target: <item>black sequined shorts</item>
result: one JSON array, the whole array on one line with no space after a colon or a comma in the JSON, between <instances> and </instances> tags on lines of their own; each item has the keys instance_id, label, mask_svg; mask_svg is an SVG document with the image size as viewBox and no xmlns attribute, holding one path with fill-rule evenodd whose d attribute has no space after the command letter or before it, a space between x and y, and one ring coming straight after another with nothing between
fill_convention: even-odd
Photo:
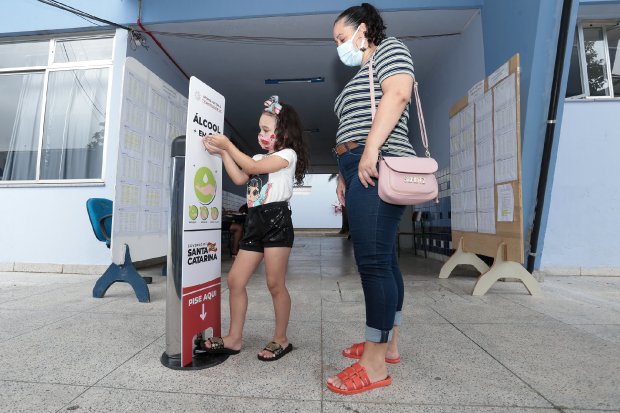
<instances>
[{"instance_id":1,"label":"black sequined shorts","mask_svg":"<svg viewBox=\"0 0 620 413\"><path fill-rule=\"evenodd\" d=\"M292 247L294 240L294 234L291 216L291 210L287 202L275 202L253 207L248 209L248 213L244 225L243 239L239 242L239 248L245 250L259 252L263 252L264 248L275 247Z\"/></svg>"}]
</instances>

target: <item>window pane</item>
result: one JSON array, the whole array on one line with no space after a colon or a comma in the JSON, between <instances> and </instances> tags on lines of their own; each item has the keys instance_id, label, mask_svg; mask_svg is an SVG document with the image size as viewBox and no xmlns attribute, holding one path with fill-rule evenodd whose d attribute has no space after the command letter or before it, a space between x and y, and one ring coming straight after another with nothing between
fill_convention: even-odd
<instances>
[{"instance_id":1,"label":"window pane","mask_svg":"<svg viewBox=\"0 0 620 413\"><path fill-rule=\"evenodd\" d=\"M101 178L108 74L109 69L72 70L50 72L49 76L44 127L40 179L88 179Z\"/></svg>"},{"instance_id":2,"label":"window pane","mask_svg":"<svg viewBox=\"0 0 620 413\"><path fill-rule=\"evenodd\" d=\"M609 90L607 68L607 63L605 57L605 47L603 37L603 33L601 28L584 28L583 30L588 80L590 91L590 96L609 96Z\"/></svg>"},{"instance_id":3,"label":"window pane","mask_svg":"<svg viewBox=\"0 0 620 413\"><path fill-rule=\"evenodd\" d=\"M617 52L620 47L620 26L615 26L607 29L607 36L609 51L612 78L614 94L615 97L620 97L620 53Z\"/></svg>"},{"instance_id":4,"label":"window pane","mask_svg":"<svg viewBox=\"0 0 620 413\"><path fill-rule=\"evenodd\" d=\"M54 62L59 63L99 60L108 60L112 58L112 50L113 38L101 38L97 39L87 39L69 40L57 41L54 56Z\"/></svg>"},{"instance_id":5,"label":"window pane","mask_svg":"<svg viewBox=\"0 0 620 413\"><path fill-rule=\"evenodd\" d=\"M36 176L36 167L39 137L40 115L44 73L30 73L28 74L20 74L0 75L0 126L0 180L34 180Z\"/></svg>"},{"instance_id":6,"label":"window pane","mask_svg":"<svg viewBox=\"0 0 620 413\"><path fill-rule=\"evenodd\" d=\"M6 43L0 44L0 68L24 67L39 66L44 66L48 64L49 46L49 41L43 41L39 42Z\"/></svg>"},{"instance_id":7,"label":"window pane","mask_svg":"<svg viewBox=\"0 0 620 413\"><path fill-rule=\"evenodd\" d=\"M583 94L583 87L581 75L581 70L579 53L580 53L578 33L575 30L575 36L571 56L569 70L568 81L566 91L566 97L578 96Z\"/></svg>"}]
</instances>

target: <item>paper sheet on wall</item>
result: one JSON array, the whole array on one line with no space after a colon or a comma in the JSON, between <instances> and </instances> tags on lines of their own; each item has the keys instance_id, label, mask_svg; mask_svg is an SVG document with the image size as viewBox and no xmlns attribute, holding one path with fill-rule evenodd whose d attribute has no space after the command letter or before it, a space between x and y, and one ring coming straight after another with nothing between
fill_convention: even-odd
<instances>
[{"instance_id":1,"label":"paper sheet on wall","mask_svg":"<svg viewBox=\"0 0 620 413\"><path fill-rule=\"evenodd\" d=\"M118 208L114 213L114 220L115 232L118 226L119 233L132 234L137 233L139 229L138 225L140 221L139 218L139 213L136 211L126 211L122 208Z\"/></svg>"},{"instance_id":2,"label":"paper sheet on wall","mask_svg":"<svg viewBox=\"0 0 620 413\"><path fill-rule=\"evenodd\" d=\"M478 211L478 232L482 233L491 234L495 234L496 232L495 219L495 215L494 211Z\"/></svg>"},{"instance_id":3,"label":"paper sheet on wall","mask_svg":"<svg viewBox=\"0 0 620 413\"><path fill-rule=\"evenodd\" d=\"M122 152L119 161L119 173L124 177L124 181L135 182L139 182L142 177L142 163L141 159L133 157Z\"/></svg>"},{"instance_id":4,"label":"paper sheet on wall","mask_svg":"<svg viewBox=\"0 0 620 413\"><path fill-rule=\"evenodd\" d=\"M467 212L476 212L476 193L475 189L463 192L463 209Z\"/></svg>"},{"instance_id":5,"label":"paper sheet on wall","mask_svg":"<svg viewBox=\"0 0 620 413\"><path fill-rule=\"evenodd\" d=\"M123 109L124 125L125 125L138 131L141 132L145 131L146 127L146 108L142 105L135 102L128 98L126 98L123 105Z\"/></svg>"},{"instance_id":6,"label":"paper sheet on wall","mask_svg":"<svg viewBox=\"0 0 620 413\"><path fill-rule=\"evenodd\" d=\"M122 154L126 154L136 159L140 160L142 156L143 144L143 135L139 132L130 128L129 126L125 126L121 132L120 147Z\"/></svg>"},{"instance_id":7,"label":"paper sheet on wall","mask_svg":"<svg viewBox=\"0 0 620 413\"><path fill-rule=\"evenodd\" d=\"M493 186L489 187L480 189L477 193L478 199L479 211L490 212L494 212L494 187Z\"/></svg>"},{"instance_id":8,"label":"paper sheet on wall","mask_svg":"<svg viewBox=\"0 0 620 413\"><path fill-rule=\"evenodd\" d=\"M164 139L166 136L166 128L167 124L165 120L154 112L150 112L149 115L149 122L148 132L150 136L156 139Z\"/></svg>"},{"instance_id":9,"label":"paper sheet on wall","mask_svg":"<svg viewBox=\"0 0 620 413\"><path fill-rule=\"evenodd\" d=\"M492 92L488 91L481 99L476 102L475 112L476 118L476 174L477 210L478 232L491 234L495 234L495 207L494 186L495 182L494 171L493 125L493 99Z\"/></svg>"},{"instance_id":10,"label":"paper sheet on wall","mask_svg":"<svg viewBox=\"0 0 620 413\"><path fill-rule=\"evenodd\" d=\"M156 114L163 117L167 116L168 106L168 102L166 97L164 97L163 93L159 93L153 88L150 89L151 95L151 107Z\"/></svg>"},{"instance_id":11,"label":"paper sheet on wall","mask_svg":"<svg viewBox=\"0 0 620 413\"><path fill-rule=\"evenodd\" d=\"M475 105L471 103L450 119L451 185L451 196L452 226L455 230L468 231L477 231L476 203L477 205L476 194L475 127Z\"/></svg>"},{"instance_id":12,"label":"paper sheet on wall","mask_svg":"<svg viewBox=\"0 0 620 413\"><path fill-rule=\"evenodd\" d=\"M468 102L475 102L479 99L483 97L484 93L485 80L483 79L470 88L468 92Z\"/></svg>"},{"instance_id":13,"label":"paper sheet on wall","mask_svg":"<svg viewBox=\"0 0 620 413\"><path fill-rule=\"evenodd\" d=\"M498 207L497 222L514 222L514 192L511 184L497 185L498 199Z\"/></svg>"},{"instance_id":14,"label":"paper sheet on wall","mask_svg":"<svg viewBox=\"0 0 620 413\"><path fill-rule=\"evenodd\" d=\"M478 229L477 214L474 210L474 212L466 212L464 215L464 222L463 227L464 227L463 231L473 232L477 232ZM475 192L474 195L475 197Z\"/></svg>"},{"instance_id":15,"label":"paper sheet on wall","mask_svg":"<svg viewBox=\"0 0 620 413\"><path fill-rule=\"evenodd\" d=\"M461 221L460 216L462 209L460 198L460 191L462 190L461 177L458 173L460 170L458 155L461 150L461 113L459 112L449 119L450 139L450 164L452 176L451 177L451 225L454 230L461 230Z\"/></svg>"},{"instance_id":16,"label":"paper sheet on wall","mask_svg":"<svg viewBox=\"0 0 620 413\"><path fill-rule=\"evenodd\" d=\"M127 74L126 83L127 83L125 95L131 100L140 105L147 105L147 87L143 80L139 79L135 74L131 72Z\"/></svg>"},{"instance_id":17,"label":"paper sheet on wall","mask_svg":"<svg viewBox=\"0 0 620 413\"><path fill-rule=\"evenodd\" d=\"M144 215L144 222L145 232L150 233L158 233L162 231L162 222L163 224L162 217L163 213L159 212L146 212Z\"/></svg>"},{"instance_id":18,"label":"paper sheet on wall","mask_svg":"<svg viewBox=\"0 0 620 413\"><path fill-rule=\"evenodd\" d=\"M513 73L501 82L493 89L494 109L494 121L493 125L494 137L495 169L495 179L496 183L500 183L517 180L517 133L516 110L516 85L515 74Z\"/></svg>"},{"instance_id":19,"label":"paper sheet on wall","mask_svg":"<svg viewBox=\"0 0 620 413\"><path fill-rule=\"evenodd\" d=\"M489 74L488 81L488 87L492 89L495 85L509 74L509 62L507 62L503 64L490 75Z\"/></svg>"}]
</instances>

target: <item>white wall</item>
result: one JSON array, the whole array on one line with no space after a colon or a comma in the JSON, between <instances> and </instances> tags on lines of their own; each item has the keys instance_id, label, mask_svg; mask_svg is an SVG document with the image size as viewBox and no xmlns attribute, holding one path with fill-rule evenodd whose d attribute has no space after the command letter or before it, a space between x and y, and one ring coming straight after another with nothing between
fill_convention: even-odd
<instances>
[{"instance_id":1,"label":"white wall","mask_svg":"<svg viewBox=\"0 0 620 413\"><path fill-rule=\"evenodd\" d=\"M620 153L620 101L568 101L565 104L549 207L548 221L544 238L540 269L557 273L588 274L607 273L620 274L620 255L618 251L620 227L620 163L617 158Z\"/></svg>"},{"instance_id":2,"label":"white wall","mask_svg":"<svg viewBox=\"0 0 620 413\"><path fill-rule=\"evenodd\" d=\"M341 228L342 219L340 215L334 214L334 209L333 205L337 203L337 198L335 193L336 185L336 180L328 181L330 175L326 174L313 174L306 176L305 185L311 186L310 193L306 194L295 193L290 201L293 223L294 228Z\"/></svg>"},{"instance_id":3,"label":"white wall","mask_svg":"<svg viewBox=\"0 0 620 413\"><path fill-rule=\"evenodd\" d=\"M110 78L111 88L106 129L103 184L84 186L30 187L0 187L0 194L0 268L11 268L11 263L25 263L79 265L109 265L111 261L111 254L104 244L96 240L89 222L85 205L87 198L99 197L114 199L119 143L119 126L121 118L123 76L126 56L133 56L181 93L186 95L188 82L169 61L157 47L153 46L146 50L142 48L132 50L127 48L127 31L117 29L116 34L112 74Z\"/></svg>"},{"instance_id":4,"label":"white wall","mask_svg":"<svg viewBox=\"0 0 620 413\"><path fill-rule=\"evenodd\" d=\"M0 238L0 263L30 263L96 265L105 265L110 263L110 253L103 243L96 240L88 219L85 205L88 198L97 197L113 199L118 149L118 136L110 136L118 131L120 116L122 80L127 41L127 33L123 30L117 30L116 34L111 81L111 97L108 107L108 117L104 153L104 184L78 187L74 186L44 187L0 187L0 226L2 230Z\"/></svg>"}]
</instances>

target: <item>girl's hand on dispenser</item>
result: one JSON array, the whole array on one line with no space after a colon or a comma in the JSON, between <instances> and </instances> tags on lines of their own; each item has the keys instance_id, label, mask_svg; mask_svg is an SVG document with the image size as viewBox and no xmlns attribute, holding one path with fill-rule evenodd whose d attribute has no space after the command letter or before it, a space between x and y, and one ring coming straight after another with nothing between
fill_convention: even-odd
<instances>
[{"instance_id":1,"label":"girl's hand on dispenser","mask_svg":"<svg viewBox=\"0 0 620 413\"><path fill-rule=\"evenodd\" d=\"M222 134L216 134L212 135L209 135L205 138L208 144L213 147L217 148L221 150L228 150L230 146L232 144L229 138Z\"/></svg>"},{"instance_id":2,"label":"girl's hand on dispenser","mask_svg":"<svg viewBox=\"0 0 620 413\"><path fill-rule=\"evenodd\" d=\"M213 155L218 154L220 154L224 151L210 144L208 138L210 137L203 137L202 140L203 146L206 151Z\"/></svg>"}]
</instances>

